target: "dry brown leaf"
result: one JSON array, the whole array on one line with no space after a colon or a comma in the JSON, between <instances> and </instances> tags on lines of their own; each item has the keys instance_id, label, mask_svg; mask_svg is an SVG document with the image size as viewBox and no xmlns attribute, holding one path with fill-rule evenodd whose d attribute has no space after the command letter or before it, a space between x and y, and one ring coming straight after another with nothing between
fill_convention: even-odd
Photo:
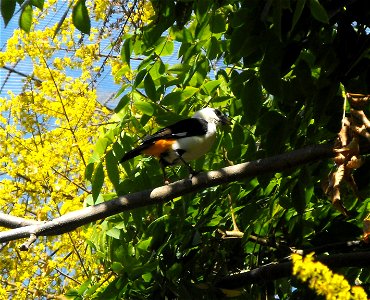
<instances>
[{"instance_id":1,"label":"dry brown leaf","mask_svg":"<svg viewBox=\"0 0 370 300\"><path fill-rule=\"evenodd\" d=\"M340 198L340 191L339 187L334 187L333 192L332 199L332 205L340 212L346 217L348 217L348 211L343 204L343 203Z\"/></svg>"},{"instance_id":2,"label":"dry brown leaf","mask_svg":"<svg viewBox=\"0 0 370 300\"><path fill-rule=\"evenodd\" d=\"M359 155L360 152L359 141L357 137L353 137L349 144L348 144L346 148L350 149L349 150L349 155Z\"/></svg>"},{"instance_id":3,"label":"dry brown leaf","mask_svg":"<svg viewBox=\"0 0 370 300\"><path fill-rule=\"evenodd\" d=\"M339 165L337 171L333 172L330 173L327 183L323 184L323 188L325 193L329 196L333 206L345 216L348 216L348 213L341 200L340 188L340 184L344 179L345 181L345 166L343 165Z\"/></svg>"},{"instance_id":4,"label":"dry brown leaf","mask_svg":"<svg viewBox=\"0 0 370 300\"><path fill-rule=\"evenodd\" d=\"M363 163L363 161L361 157L357 156L352 156L349 162L347 162L346 167L346 168L351 169L356 169L360 167Z\"/></svg>"},{"instance_id":5,"label":"dry brown leaf","mask_svg":"<svg viewBox=\"0 0 370 300\"><path fill-rule=\"evenodd\" d=\"M340 184L343 179L345 172L345 166L346 165L342 164L338 166L337 171L333 173L333 187L339 187Z\"/></svg>"},{"instance_id":6,"label":"dry brown leaf","mask_svg":"<svg viewBox=\"0 0 370 300\"><path fill-rule=\"evenodd\" d=\"M363 222L364 226L364 241L366 242L370 242L370 213L365 219Z\"/></svg>"},{"instance_id":7,"label":"dry brown leaf","mask_svg":"<svg viewBox=\"0 0 370 300\"><path fill-rule=\"evenodd\" d=\"M366 128L370 128L370 122L366 115L365 114L362 110L358 110L352 109L350 110L352 115L359 119Z\"/></svg>"},{"instance_id":8,"label":"dry brown leaf","mask_svg":"<svg viewBox=\"0 0 370 300\"><path fill-rule=\"evenodd\" d=\"M347 125L343 125L341 129L339 133L338 132L338 137L341 143L342 148L348 144L348 140L349 128ZM344 118L343 123L346 124L349 122L348 118Z\"/></svg>"},{"instance_id":9,"label":"dry brown leaf","mask_svg":"<svg viewBox=\"0 0 370 300\"><path fill-rule=\"evenodd\" d=\"M351 107L349 116L344 116L342 120L342 127L338 135L338 137L334 145L334 151L336 154L333 160L337 166L336 170L331 172L328 176L328 181L322 185L324 191L330 198L333 206L346 216L348 216L348 212L341 201L341 197L340 184L344 182L348 183L356 197L359 198L359 192L352 173L354 169L360 168L363 163L362 157L360 155L359 136L365 137L370 142L370 121L363 110L370 101L370 95L347 93L346 96Z\"/></svg>"},{"instance_id":10,"label":"dry brown leaf","mask_svg":"<svg viewBox=\"0 0 370 300\"><path fill-rule=\"evenodd\" d=\"M351 126L351 130L358 134L358 135L362 136L368 140L369 142L370 140L370 135L365 126L366 125L361 125L363 126Z\"/></svg>"},{"instance_id":11,"label":"dry brown leaf","mask_svg":"<svg viewBox=\"0 0 370 300\"><path fill-rule=\"evenodd\" d=\"M345 155L341 153L338 153L333 159L336 165L343 165L346 161L347 159Z\"/></svg>"},{"instance_id":12,"label":"dry brown leaf","mask_svg":"<svg viewBox=\"0 0 370 300\"><path fill-rule=\"evenodd\" d=\"M359 94L351 93L347 93L346 96L352 108L361 110L365 108L368 103L370 99L370 95Z\"/></svg>"}]
</instances>

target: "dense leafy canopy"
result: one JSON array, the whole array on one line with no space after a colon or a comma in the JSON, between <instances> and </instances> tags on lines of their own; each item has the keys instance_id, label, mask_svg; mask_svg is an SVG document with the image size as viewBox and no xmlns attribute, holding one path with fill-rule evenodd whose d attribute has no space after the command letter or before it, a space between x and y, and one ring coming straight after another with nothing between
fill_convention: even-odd
<instances>
[{"instance_id":1,"label":"dense leafy canopy","mask_svg":"<svg viewBox=\"0 0 370 300\"><path fill-rule=\"evenodd\" d=\"M116 112L122 119L120 128L110 127L97 145L95 159L87 174L96 188L95 199L100 197L98 191L104 180L111 180L118 195L161 184L161 174L156 160L140 157L123 164L124 175L118 176L117 164L123 153L133 148L140 138L206 105L217 107L229 112L234 121L232 127L221 134L219 141L210 154L194 163L195 168L208 170L242 162L262 158L308 145L334 141L342 125L343 110L348 111L349 105L344 100L344 92L369 93L370 72L369 23L370 11L368 1L264 1L152 1L156 13L152 22L138 32L126 35L120 55L125 66L122 72L130 68L134 58L141 59L133 80L123 84ZM252 269L267 263L279 262L290 253L290 248L307 249L360 238L362 223L369 211L368 168L364 167L355 173L361 199L347 189L341 197L351 216L346 217L334 208L320 186L334 168L332 161L319 161L310 165L300 166L280 174L262 174L256 178L211 188L197 194L184 196L166 204L121 214L103 222L101 232L90 241L106 265L116 274L114 280L99 296L114 299L122 297L145 298L179 297L184 299L221 296L216 282L229 274ZM291 294L310 295L309 291L302 289L293 291L291 286L299 286L298 282L287 279L257 286L245 283L240 297L256 298L261 294L279 295L282 299ZM370 273L367 268L341 270L350 281L368 282ZM235 229L232 218L232 211L236 216L236 224L242 233L242 238L222 239L222 232ZM176 52L180 63L169 66L166 57ZM186 176L186 170L179 169L172 180ZM102 160L105 164L108 178L104 179Z\"/></svg>"},{"instance_id":2,"label":"dense leafy canopy","mask_svg":"<svg viewBox=\"0 0 370 300\"><path fill-rule=\"evenodd\" d=\"M124 35L121 51L121 67L114 75L123 85L118 94L120 100L115 110L114 123L105 126L84 174L92 185L92 193L84 203L91 205L121 195L160 185L163 181L158 162L149 157L138 157L120 166L118 162L124 153L136 146L140 138L205 106L217 107L229 113L233 120L233 126L219 134L218 142L207 156L193 163L195 169L209 170L262 158L310 145L334 142L342 126L344 113L351 113L349 102L345 101L345 93L370 94L370 4L367 0L347 1L314 0L182 1L151 1L155 12L150 23ZM77 290L70 290L68 295L76 299L95 297L101 299L148 298L212 299L226 295L256 300L261 295L277 296L282 299L306 299L314 293L293 277L255 284L247 282L237 286L238 292L221 284L225 276L253 269L265 264L281 262L295 249L332 254L344 250L336 248L341 242L358 240L363 233L362 226L370 211L369 171L367 157L363 155L364 165L353 173L358 191L354 192L344 185L341 190L342 210L332 204L322 187L336 168L332 161L318 161L309 165L297 166L278 174L262 174L258 177L226 184L175 199L171 202L116 215L95 226L88 243L104 267L104 276L90 278ZM336 270L344 275L352 285L362 282L367 289L370 277L367 261L361 267ZM187 177L186 168L176 168L171 180ZM170 65L167 58L175 53L180 63ZM111 194L102 193L102 187L108 187L110 182L114 188ZM78 1L81 16L86 16L82 1ZM368 105L360 108L369 116ZM360 137L360 144L369 142ZM358 248L370 250L361 244Z\"/></svg>"}]
</instances>

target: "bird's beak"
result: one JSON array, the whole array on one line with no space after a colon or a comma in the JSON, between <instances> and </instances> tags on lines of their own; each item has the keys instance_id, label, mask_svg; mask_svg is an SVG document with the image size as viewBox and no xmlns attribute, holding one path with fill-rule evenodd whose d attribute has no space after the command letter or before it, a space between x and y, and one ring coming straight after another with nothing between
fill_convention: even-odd
<instances>
[{"instance_id":1,"label":"bird's beak","mask_svg":"<svg viewBox=\"0 0 370 300\"><path fill-rule=\"evenodd\" d=\"M223 115L222 117L221 115L220 121L222 125L231 125L232 123L230 119L225 115Z\"/></svg>"}]
</instances>

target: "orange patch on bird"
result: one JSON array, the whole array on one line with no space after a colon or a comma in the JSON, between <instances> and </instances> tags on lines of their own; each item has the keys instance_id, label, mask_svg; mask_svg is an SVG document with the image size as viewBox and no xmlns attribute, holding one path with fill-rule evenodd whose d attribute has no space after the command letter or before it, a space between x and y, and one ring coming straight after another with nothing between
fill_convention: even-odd
<instances>
[{"instance_id":1,"label":"orange patch on bird","mask_svg":"<svg viewBox=\"0 0 370 300\"><path fill-rule=\"evenodd\" d=\"M152 145L146 149L141 152L144 154L159 157L160 157L161 154L169 150L175 141L176 140L171 139L169 140L159 140L157 141Z\"/></svg>"}]
</instances>

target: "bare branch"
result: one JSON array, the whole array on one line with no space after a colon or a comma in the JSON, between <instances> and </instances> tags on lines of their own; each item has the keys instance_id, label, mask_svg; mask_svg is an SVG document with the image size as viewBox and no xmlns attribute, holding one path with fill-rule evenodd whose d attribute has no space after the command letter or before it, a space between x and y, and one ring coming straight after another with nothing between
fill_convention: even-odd
<instances>
[{"instance_id":1,"label":"bare branch","mask_svg":"<svg viewBox=\"0 0 370 300\"><path fill-rule=\"evenodd\" d=\"M46 236L57 235L71 231L83 225L126 211L145 206L162 203L183 195L196 192L212 186L216 186L221 184L271 172L278 172L310 162L332 157L334 153L331 145L315 145L267 158L240 164L223 168L216 171L201 173L191 179L184 179L165 186L117 197L109 201L93 206L87 207L77 211L71 212L48 222L41 223L33 223L27 226L3 232L0 232L0 242L5 242L22 238L28 238L32 234L39 236ZM15 222L11 223L10 228L14 228ZM4 221L2 225L7 225Z\"/></svg>"}]
</instances>

